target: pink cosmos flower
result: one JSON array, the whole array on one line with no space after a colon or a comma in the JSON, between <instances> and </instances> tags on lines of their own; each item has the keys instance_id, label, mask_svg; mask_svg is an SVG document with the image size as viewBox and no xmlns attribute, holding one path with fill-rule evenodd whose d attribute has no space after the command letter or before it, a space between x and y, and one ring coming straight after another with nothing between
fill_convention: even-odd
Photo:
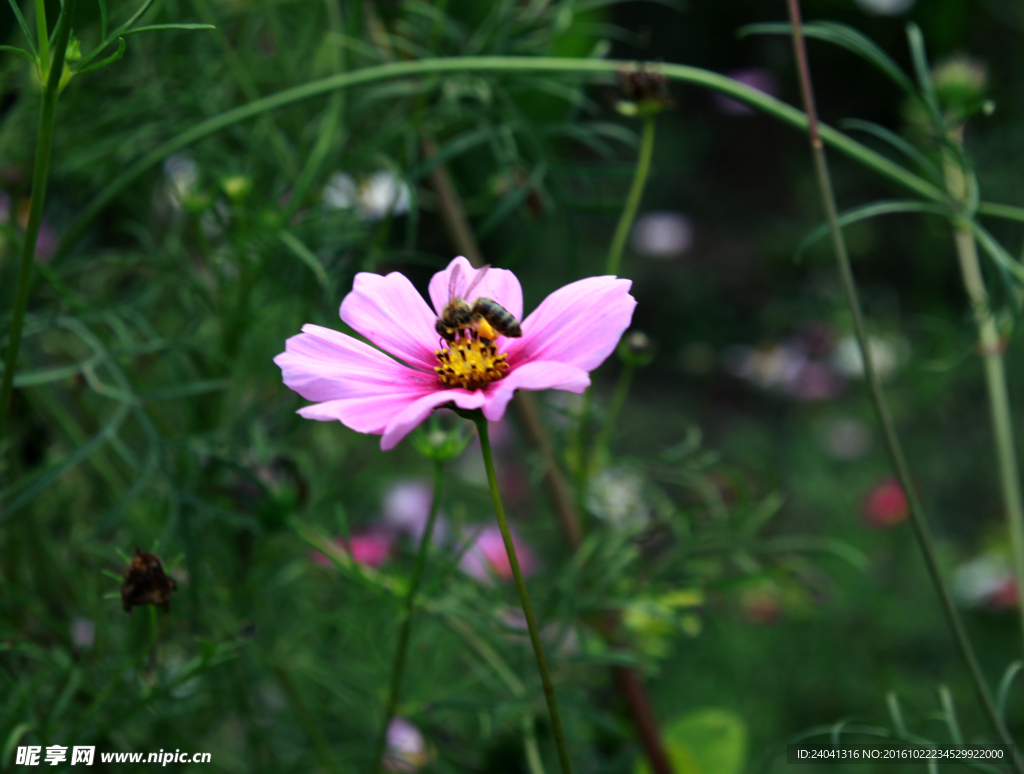
<instances>
[{"instance_id":1,"label":"pink cosmos flower","mask_svg":"<svg viewBox=\"0 0 1024 774\"><path fill-rule=\"evenodd\" d=\"M306 324L302 333L287 339L286 351L275 358L287 386L315 404L298 410L301 416L322 421L339 421L357 432L382 435L381 450L392 449L436 408L449 404L468 410L481 409L488 420L499 421L516 389L538 390L559 389L582 394L589 385L589 374L611 354L631 320L636 301L629 293L631 281L610 276L592 277L569 284L549 295L521 324L522 338L497 337L491 344L471 330L451 345L440 338L434 326L449 299L449 281L458 266L454 293L462 297L479 272L463 257L457 257L428 283L433 310L404 275L394 272L384 276L363 272L356 276L353 289L341 303L340 318L379 349L332 329ZM482 297L495 301L519 320L523 316L522 287L510 270L489 269L466 302ZM442 382L440 367L450 368Z\"/></svg>"},{"instance_id":2,"label":"pink cosmos flower","mask_svg":"<svg viewBox=\"0 0 1024 774\"><path fill-rule=\"evenodd\" d=\"M467 574L485 583L490 583L495 576L502 581L508 581L514 578L499 526L493 525L484 528L475 534L470 545L461 558L459 568ZM536 563L532 552L513 531L512 536L516 552L523 575L528 576L533 573Z\"/></svg>"}]
</instances>

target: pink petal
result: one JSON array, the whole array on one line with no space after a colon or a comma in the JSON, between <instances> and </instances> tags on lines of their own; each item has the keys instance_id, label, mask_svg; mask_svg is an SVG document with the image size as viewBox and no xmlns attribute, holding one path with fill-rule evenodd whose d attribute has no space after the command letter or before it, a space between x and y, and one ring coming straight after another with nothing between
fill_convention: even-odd
<instances>
[{"instance_id":1,"label":"pink petal","mask_svg":"<svg viewBox=\"0 0 1024 774\"><path fill-rule=\"evenodd\" d=\"M436 317L417 290L405 276L395 271L385 276L362 272L356 275L353 289L343 300L340 311L342 320L379 347L410 365L432 372L436 362L435 351L439 338L434 328Z\"/></svg>"},{"instance_id":2,"label":"pink petal","mask_svg":"<svg viewBox=\"0 0 1024 774\"><path fill-rule=\"evenodd\" d=\"M286 343L286 350L273 360L282 370L284 384L308 400L323 401L400 392L422 392L437 384L436 377L406 367L369 345L343 333L319 326L308 324L303 326L303 333L289 338Z\"/></svg>"},{"instance_id":3,"label":"pink petal","mask_svg":"<svg viewBox=\"0 0 1024 774\"><path fill-rule=\"evenodd\" d=\"M522 324L523 338L507 340L508 359L514 370L527 361L556 361L591 372L611 354L631 320L636 301L629 293L631 281L608 276L583 279L565 286L550 294Z\"/></svg>"},{"instance_id":4,"label":"pink petal","mask_svg":"<svg viewBox=\"0 0 1024 774\"><path fill-rule=\"evenodd\" d=\"M470 303L477 298L488 298L497 302L518 319L522 318L523 306L522 290L518 280L510 270L491 268L466 300ZM479 271L473 267L466 258L461 256L454 258L446 269L434 275L429 284L429 293L438 317L449 300L448 289L450 277L456 265L461 266L461 274L456 294L465 298L465 292Z\"/></svg>"},{"instance_id":5,"label":"pink petal","mask_svg":"<svg viewBox=\"0 0 1024 774\"><path fill-rule=\"evenodd\" d=\"M351 429L362 433L381 434L392 420L404 410L421 398L422 393L418 393L397 395L390 394L326 401L302 408L297 412L301 417L322 421L339 421Z\"/></svg>"},{"instance_id":6,"label":"pink petal","mask_svg":"<svg viewBox=\"0 0 1024 774\"><path fill-rule=\"evenodd\" d=\"M434 392L424 395L408 405L399 413L393 417L384 430L380 449L387 451L393 448L413 429L418 425L439 405L451 401L461 408L468 409L480 408L485 403L485 394L481 391L470 392L463 389L452 389Z\"/></svg>"},{"instance_id":7,"label":"pink petal","mask_svg":"<svg viewBox=\"0 0 1024 774\"><path fill-rule=\"evenodd\" d=\"M492 525L483 528L472 537L470 546L463 554L459 567L463 572L485 583L490 583L494 575L504 582L513 579L510 562L499 526ZM514 530L510 529L518 560L524 577L528 577L534 572L536 563L532 550L521 540Z\"/></svg>"},{"instance_id":8,"label":"pink petal","mask_svg":"<svg viewBox=\"0 0 1024 774\"><path fill-rule=\"evenodd\" d=\"M580 368L562 363L547 361L536 361L522 364L500 381L492 384L482 411L488 420L495 421L501 419L516 389L536 390L557 389L578 393L584 392L591 383L588 374Z\"/></svg>"}]
</instances>

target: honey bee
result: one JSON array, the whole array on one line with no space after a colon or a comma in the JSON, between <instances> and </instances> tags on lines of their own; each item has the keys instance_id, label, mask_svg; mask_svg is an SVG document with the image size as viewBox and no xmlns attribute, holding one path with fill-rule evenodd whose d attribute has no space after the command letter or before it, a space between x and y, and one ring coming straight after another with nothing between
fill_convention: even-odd
<instances>
[{"instance_id":1,"label":"honey bee","mask_svg":"<svg viewBox=\"0 0 1024 774\"><path fill-rule=\"evenodd\" d=\"M471 304L462 296L456 294L461 276L461 266L457 263L451 272L448 290L448 300L434 327L442 338L451 344L458 338L460 331L475 329L480 337L493 341L498 334L513 338L522 337L522 331L518 320L509 311L490 298L478 298ZM472 292L480 283L490 267L488 265L481 268L464 293L465 297L471 297Z\"/></svg>"}]
</instances>

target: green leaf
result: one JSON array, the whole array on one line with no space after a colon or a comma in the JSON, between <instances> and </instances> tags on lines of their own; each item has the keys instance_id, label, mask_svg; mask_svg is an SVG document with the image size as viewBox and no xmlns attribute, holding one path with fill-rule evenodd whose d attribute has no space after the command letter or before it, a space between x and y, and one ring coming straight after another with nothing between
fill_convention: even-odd
<instances>
[{"instance_id":1,"label":"green leaf","mask_svg":"<svg viewBox=\"0 0 1024 774\"><path fill-rule=\"evenodd\" d=\"M27 51L17 47L5 45L0 45L0 51L7 51L23 57L33 64L37 64L36 59Z\"/></svg>"},{"instance_id":2,"label":"green leaf","mask_svg":"<svg viewBox=\"0 0 1024 774\"><path fill-rule=\"evenodd\" d=\"M505 196L503 200L484 220L476 230L477 237L482 239L505 220L523 204L531 192L538 187L546 169L542 164L523 185L517 187L510 193Z\"/></svg>"},{"instance_id":3,"label":"green leaf","mask_svg":"<svg viewBox=\"0 0 1024 774\"><path fill-rule=\"evenodd\" d=\"M894 692L889 691L886 696L886 701L893 724L896 731L900 736L905 737L909 734L904 719L898 695Z\"/></svg>"},{"instance_id":4,"label":"green leaf","mask_svg":"<svg viewBox=\"0 0 1024 774\"><path fill-rule=\"evenodd\" d=\"M122 404L118 408L109 422L89 441L82 445L60 462L48 468L9 502L0 515L0 523L10 518L39 494L54 483L65 473L80 464L115 434L128 414L128 405Z\"/></svg>"},{"instance_id":5,"label":"green leaf","mask_svg":"<svg viewBox=\"0 0 1024 774\"><path fill-rule=\"evenodd\" d=\"M325 288L328 286L328 280L326 272L316 255L302 242L294 235L291 232L283 230L278 235L280 241L290 250L308 267L312 270L319 284Z\"/></svg>"},{"instance_id":6,"label":"green leaf","mask_svg":"<svg viewBox=\"0 0 1024 774\"><path fill-rule=\"evenodd\" d=\"M906 32L911 51L912 60L920 89L920 93L931 116L936 132L941 135L944 130L940 107L931 77L929 64L927 58L922 32L916 24L909 22L906 28Z\"/></svg>"},{"instance_id":7,"label":"green leaf","mask_svg":"<svg viewBox=\"0 0 1024 774\"><path fill-rule=\"evenodd\" d=\"M1024 667L1024 662L1017 660L1010 664L1004 673L999 685L997 696L997 705L1000 717L1005 718L1006 704L1010 689L1014 680Z\"/></svg>"},{"instance_id":8,"label":"green leaf","mask_svg":"<svg viewBox=\"0 0 1024 774\"><path fill-rule=\"evenodd\" d=\"M742 718L729 710L717 708L708 708L693 712L673 720L664 726L663 737L666 749L676 774L741 774L745 765L747 750L747 728ZM646 758L639 758L634 767L634 774L649 774L650 770Z\"/></svg>"},{"instance_id":9,"label":"green leaf","mask_svg":"<svg viewBox=\"0 0 1024 774\"><path fill-rule=\"evenodd\" d=\"M38 61L38 53L30 30L16 0L8 0L9 3L21 29L26 38L34 59Z\"/></svg>"},{"instance_id":10,"label":"green leaf","mask_svg":"<svg viewBox=\"0 0 1024 774\"><path fill-rule=\"evenodd\" d=\"M125 36L145 32L167 30L209 30L216 29L216 25L197 23L169 23L163 24L151 25L129 29L122 33Z\"/></svg>"},{"instance_id":11,"label":"green leaf","mask_svg":"<svg viewBox=\"0 0 1024 774\"><path fill-rule=\"evenodd\" d=\"M446 163L488 140L495 133L491 126L484 126L480 128L467 131L445 142L435 153L409 172L407 179L411 181L417 181L424 177L436 167Z\"/></svg>"},{"instance_id":12,"label":"green leaf","mask_svg":"<svg viewBox=\"0 0 1024 774\"><path fill-rule=\"evenodd\" d=\"M78 75L86 73L96 70L121 59L125 53L126 45L124 38L122 37L118 39L118 49L111 55L100 61L90 65L86 64L92 59L92 55L86 57L82 62L87 65L74 71Z\"/></svg>"},{"instance_id":13,"label":"green leaf","mask_svg":"<svg viewBox=\"0 0 1024 774\"><path fill-rule=\"evenodd\" d=\"M881 215L914 212L935 214L951 218L954 214L952 209L946 205L914 200L883 200L849 210L838 217L840 227ZM797 248L795 255L795 260L800 260L807 248L824 237L829 233L829 224L821 224L806 235Z\"/></svg>"},{"instance_id":14,"label":"green leaf","mask_svg":"<svg viewBox=\"0 0 1024 774\"><path fill-rule=\"evenodd\" d=\"M178 399L228 389L231 385L231 378L218 378L192 381L137 395L139 401L158 401Z\"/></svg>"},{"instance_id":15,"label":"green leaf","mask_svg":"<svg viewBox=\"0 0 1024 774\"><path fill-rule=\"evenodd\" d=\"M980 202L977 209L977 214L1022 222L1024 222L1024 208L1011 205L987 202Z\"/></svg>"},{"instance_id":16,"label":"green leaf","mask_svg":"<svg viewBox=\"0 0 1024 774\"><path fill-rule=\"evenodd\" d=\"M840 122L840 126L844 129L866 132L886 142L903 154L936 183L943 183L942 175L938 167L911 143L904 138L892 131L875 123L858 119L846 119Z\"/></svg>"},{"instance_id":17,"label":"green leaf","mask_svg":"<svg viewBox=\"0 0 1024 774\"><path fill-rule=\"evenodd\" d=\"M107 36L108 14L105 0L97 0L99 8L101 20L101 29L100 40L106 40Z\"/></svg>"},{"instance_id":18,"label":"green leaf","mask_svg":"<svg viewBox=\"0 0 1024 774\"><path fill-rule=\"evenodd\" d=\"M803 30L807 37L838 45L859 56L876 67L911 96L918 96L912 81L893 59L864 34L854 28L836 22L812 22L804 25ZM788 23L762 23L743 26L737 33L740 38L753 34L792 34L792 25Z\"/></svg>"},{"instance_id":19,"label":"green leaf","mask_svg":"<svg viewBox=\"0 0 1024 774\"><path fill-rule=\"evenodd\" d=\"M995 262L998 267L1007 271L1019 282L1024 283L1024 267L1008 253L996 239L983 227L975 221L971 220L967 222L977 241L984 251Z\"/></svg>"}]
</instances>

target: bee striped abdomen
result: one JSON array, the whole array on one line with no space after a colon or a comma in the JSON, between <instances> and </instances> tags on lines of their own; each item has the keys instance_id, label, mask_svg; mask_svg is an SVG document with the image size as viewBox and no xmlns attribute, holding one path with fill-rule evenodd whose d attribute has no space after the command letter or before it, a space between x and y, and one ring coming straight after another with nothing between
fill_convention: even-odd
<instances>
[{"instance_id":1,"label":"bee striped abdomen","mask_svg":"<svg viewBox=\"0 0 1024 774\"><path fill-rule=\"evenodd\" d=\"M477 298L474 303L472 310L473 316L486 320L497 333L512 338L522 337L522 331L519 322L511 313L498 303L488 298Z\"/></svg>"}]
</instances>

